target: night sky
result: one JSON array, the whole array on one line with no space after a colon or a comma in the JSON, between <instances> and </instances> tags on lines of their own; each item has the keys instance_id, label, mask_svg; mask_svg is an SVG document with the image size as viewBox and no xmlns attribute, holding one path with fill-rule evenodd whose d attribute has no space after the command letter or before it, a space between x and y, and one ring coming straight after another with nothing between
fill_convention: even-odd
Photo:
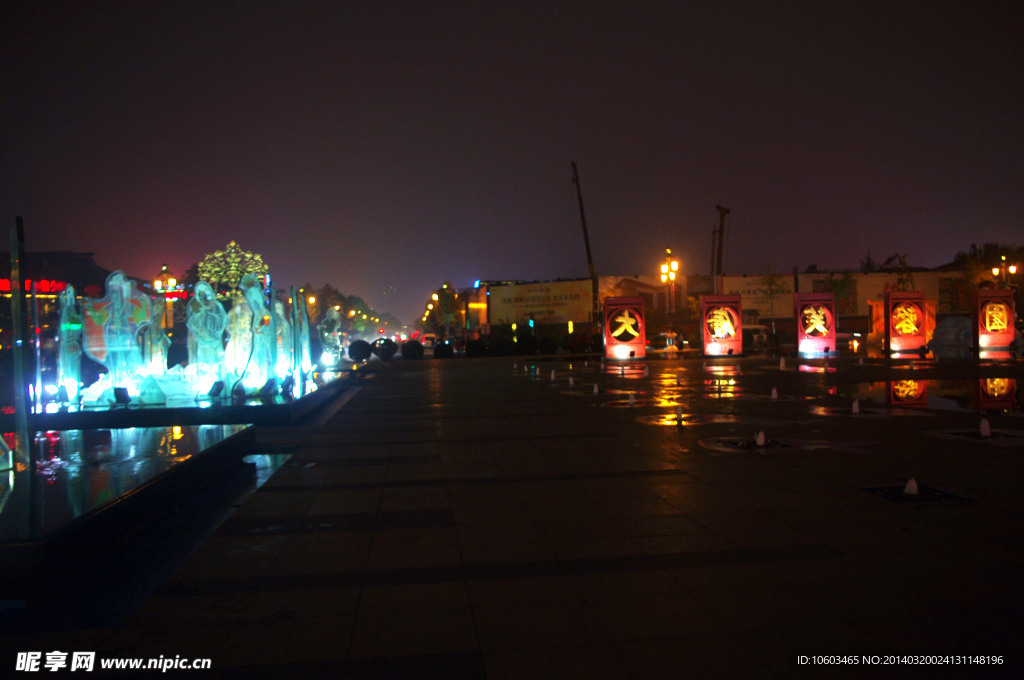
<instances>
[{"instance_id":1,"label":"night sky","mask_svg":"<svg viewBox=\"0 0 1024 680\"><path fill-rule=\"evenodd\" d=\"M98 265L149 278L165 263L177 274L231 240L264 256L277 286L331 284L407 321L418 317L431 290L447 279L462 288L477 279L586 277L587 267L571 166L577 162L596 269L600 275L653 274L667 246L680 256L686 273L709 273L716 203L727 206L725 272L758 274L763 268L856 268L869 252L878 263L893 253L908 253L910 265L937 267L974 242L1024 243L1024 3L1018 2L364 2L32 2L8 1L0 11L0 218L24 217L28 250L94 251Z\"/></svg>"}]
</instances>

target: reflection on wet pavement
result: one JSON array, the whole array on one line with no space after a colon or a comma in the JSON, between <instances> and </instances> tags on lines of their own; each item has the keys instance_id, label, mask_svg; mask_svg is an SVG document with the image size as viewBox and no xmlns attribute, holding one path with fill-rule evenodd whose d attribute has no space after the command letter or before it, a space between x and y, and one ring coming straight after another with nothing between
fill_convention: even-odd
<instances>
[{"instance_id":1,"label":"reflection on wet pavement","mask_svg":"<svg viewBox=\"0 0 1024 680\"><path fill-rule=\"evenodd\" d=\"M248 425L203 425L199 426L37 432L34 439L36 461L34 470L22 463L16 463L0 480L0 541L35 539L49 534L87 513L145 484L164 472L232 435L245 429Z\"/></svg>"},{"instance_id":2,"label":"reflection on wet pavement","mask_svg":"<svg viewBox=\"0 0 1024 680\"><path fill-rule=\"evenodd\" d=\"M759 402L785 404L806 403L803 413L820 418L878 418L923 414L930 410L1019 413L1017 380L1007 377L941 380L920 376L921 367L895 365L897 379L850 382L835 379L843 372L877 369L875 365L848 362L844 369L841 362L779 363L779 369L752 362L714 363L679 360L671 361L590 364L528 363L523 368L528 376L546 375L560 386L569 385L563 394L591 397L593 405L608 408L637 409L645 412L635 420L644 424L680 427L716 423L799 422L798 415L790 414L791 420L757 418L753 414L735 415L731 402ZM803 379L803 385L780 390L771 385L773 374L781 380Z\"/></svg>"}]
</instances>

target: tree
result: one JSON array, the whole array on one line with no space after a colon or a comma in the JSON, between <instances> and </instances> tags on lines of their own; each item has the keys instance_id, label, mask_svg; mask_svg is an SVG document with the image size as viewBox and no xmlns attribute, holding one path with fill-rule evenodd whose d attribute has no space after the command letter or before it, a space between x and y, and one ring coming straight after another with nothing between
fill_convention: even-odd
<instances>
[{"instance_id":1,"label":"tree","mask_svg":"<svg viewBox=\"0 0 1024 680\"><path fill-rule=\"evenodd\" d=\"M995 267L1000 267L1006 264L1014 264L1020 267L1024 262L1024 247L988 242L979 247L972 243L968 251L959 251L954 258L954 263L964 269L971 287L977 287L987 281L994 285L998 277L991 271Z\"/></svg>"},{"instance_id":2,"label":"tree","mask_svg":"<svg viewBox=\"0 0 1024 680\"><path fill-rule=\"evenodd\" d=\"M860 269L861 273L866 274L872 273L876 271L878 267L873 259L870 250L860 264Z\"/></svg>"},{"instance_id":3,"label":"tree","mask_svg":"<svg viewBox=\"0 0 1024 680\"><path fill-rule=\"evenodd\" d=\"M461 300L451 284L447 282L433 292L427 306L428 313L422 323L424 330L441 336L443 328L443 337L449 337L453 327L461 327L464 323L464 311Z\"/></svg>"},{"instance_id":4,"label":"tree","mask_svg":"<svg viewBox=\"0 0 1024 680\"><path fill-rule=\"evenodd\" d=\"M347 334L363 334L374 322L374 311L360 296L340 294L340 301L336 303L341 314L343 331Z\"/></svg>"},{"instance_id":5,"label":"tree","mask_svg":"<svg viewBox=\"0 0 1024 680\"><path fill-rule=\"evenodd\" d=\"M199 264L199 277L208 282L217 292L219 298L237 297L239 283L245 274L251 274L257 277L261 282L265 282L269 270L260 255L249 251L242 250L235 241L231 241L224 249L207 254Z\"/></svg>"},{"instance_id":6,"label":"tree","mask_svg":"<svg viewBox=\"0 0 1024 680\"><path fill-rule=\"evenodd\" d=\"M777 273L770 265L766 265L762 270L762 276L760 280L762 287L755 290L755 292L765 295L769 301L773 339L776 334L776 326L774 310L774 301L783 294L790 292L790 288L784 276Z\"/></svg>"},{"instance_id":7,"label":"tree","mask_svg":"<svg viewBox=\"0 0 1024 680\"><path fill-rule=\"evenodd\" d=\"M972 243L968 251L959 251L954 258L954 263L963 270L962 291L957 291L964 296L960 304L965 307L969 304L971 292L975 288L1002 287L1004 284L1013 290L1018 311L1024 308L1024 290L1018 283L1022 275L1020 269L1024 261L1024 247L988 242L980 247ZM1015 276L1002 268L1014 265L1019 269ZM999 274L993 272L993 268L1000 268Z\"/></svg>"},{"instance_id":8,"label":"tree","mask_svg":"<svg viewBox=\"0 0 1024 680\"><path fill-rule=\"evenodd\" d=\"M914 280L912 272L907 263L908 253L896 253L886 259L881 268L884 271L895 273L897 278L894 290L899 291L910 291L914 289Z\"/></svg>"},{"instance_id":9,"label":"tree","mask_svg":"<svg viewBox=\"0 0 1024 680\"><path fill-rule=\"evenodd\" d=\"M687 304L690 314L690 318L693 319L699 320L701 316L701 308L699 296L687 296Z\"/></svg>"},{"instance_id":10,"label":"tree","mask_svg":"<svg viewBox=\"0 0 1024 680\"><path fill-rule=\"evenodd\" d=\"M185 273L179 283L187 290L193 290L196 283L198 283L201 279L199 271L199 263L193 263L185 272Z\"/></svg>"},{"instance_id":11,"label":"tree","mask_svg":"<svg viewBox=\"0 0 1024 680\"><path fill-rule=\"evenodd\" d=\"M855 315L856 305L856 280L851 272L844 272L841 278L837 278L830 271L825 279L815 283L816 286L820 285L824 292L831 292L835 297L835 302L838 311L844 313L851 309Z\"/></svg>"}]
</instances>

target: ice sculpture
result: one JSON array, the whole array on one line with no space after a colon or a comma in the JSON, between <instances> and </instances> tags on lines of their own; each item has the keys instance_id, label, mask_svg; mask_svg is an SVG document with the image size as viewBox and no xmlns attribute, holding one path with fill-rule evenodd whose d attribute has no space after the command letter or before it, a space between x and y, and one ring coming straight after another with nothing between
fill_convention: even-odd
<instances>
[{"instance_id":1,"label":"ice sculpture","mask_svg":"<svg viewBox=\"0 0 1024 680\"><path fill-rule=\"evenodd\" d=\"M114 388L126 388L130 403L160 404L192 402L208 394L215 381L223 380L230 394L252 394L269 384L293 386L293 397L305 392L305 377L311 369L309 346L309 319L302 304L294 304L289 315L286 304L276 300L269 308L256 276L243 276L240 293L229 313L217 298L211 284L199 281L187 306L188 364L167 368L170 340L161 323L162 301L156 302L138 291L135 283L119 270L107 278L105 297L76 299L75 289L69 285L59 298L60 319L57 367L58 386L66 391L68 401L92 405L126 403L116 398ZM103 365L107 372L86 388L81 383L83 353ZM334 312L335 329L340 329L340 317Z\"/></svg>"},{"instance_id":2,"label":"ice sculpture","mask_svg":"<svg viewBox=\"0 0 1024 680\"><path fill-rule=\"evenodd\" d=\"M77 402L81 379L82 339L82 316L78 308L74 287L69 284L60 294L59 300L60 320L58 336L59 347L58 362L58 387L64 388L70 402Z\"/></svg>"},{"instance_id":3,"label":"ice sculpture","mask_svg":"<svg viewBox=\"0 0 1024 680\"><path fill-rule=\"evenodd\" d=\"M305 304L299 299L293 286L291 290L293 339L296 345L296 354L295 358L298 371L304 374L308 373L312 367L309 339L309 319Z\"/></svg>"},{"instance_id":4,"label":"ice sculpture","mask_svg":"<svg viewBox=\"0 0 1024 680\"><path fill-rule=\"evenodd\" d=\"M292 335L293 329L287 318L284 302L276 299L273 303L273 311L276 328L277 359L276 374L279 378L291 375L294 369L295 348Z\"/></svg>"},{"instance_id":5,"label":"ice sculpture","mask_svg":"<svg viewBox=\"0 0 1024 680\"><path fill-rule=\"evenodd\" d=\"M323 352L321 362L325 368L333 368L340 361L342 353L341 342L341 317L338 309L331 307L327 311L323 319L318 326Z\"/></svg>"},{"instance_id":6,"label":"ice sculpture","mask_svg":"<svg viewBox=\"0 0 1024 680\"><path fill-rule=\"evenodd\" d=\"M106 296L100 299L82 299L82 312L84 339L83 349L87 355L107 368L104 390L119 387L126 387L130 393L137 393L139 379L143 373L143 359L137 339L137 332L150 323L152 318L152 302L148 297L138 292L134 281L129 280L122 271L115 271L108 276L106 282Z\"/></svg>"},{"instance_id":7,"label":"ice sculpture","mask_svg":"<svg viewBox=\"0 0 1024 680\"><path fill-rule=\"evenodd\" d=\"M235 379L240 378L245 372L250 359L252 347L252 321L253 315L248 305L244 300L237 299L227 314L227 326L228 340L225 349L225 367L230 375Z\"/></svg>"},{"instance_id":8,"label":"ice sculpture","mask_svg":"<svg viewBox=\"0 0 1024 680\"><path fill-rule=\"evenodd\" d=\"M251 312L250 323L251 340L250 357L241 376L243 384L250 388L258 389L276 374L276 357L277 337L274 316L266 306L263 293L254 275L247 274L241 279L240 287L244 298Z\"/></svg>"},{"instance_id":9,"label":"ice sculpture","mask_svg":"<svg viewBox=\"0 0 1024 680\"><path fill-rule=\"evenodd\" d=\"M150 323L144 330L142 335L143 345L143 356L150 375L161 375L167 373L167 354L171 341L166 334L161 323L163 312L159 305L153 305L153 317Z\"/></svg>"},{"instance_id":10,"label":"ice sculpture","mask_svg":"<svg viewBox=\"0 0 1024 680\"><path fill-rule=\"evenodd\" d=\"M187 308L188 346L189 364L195 367L197 379L200 383L200 391L208 390L211 384L219 378L225 357L224 340L224 333L228 323L228 316L221 302L217 300L212 286L204 281L199 281L194 288L194 295Z\"/></svg>"}]
</instances>

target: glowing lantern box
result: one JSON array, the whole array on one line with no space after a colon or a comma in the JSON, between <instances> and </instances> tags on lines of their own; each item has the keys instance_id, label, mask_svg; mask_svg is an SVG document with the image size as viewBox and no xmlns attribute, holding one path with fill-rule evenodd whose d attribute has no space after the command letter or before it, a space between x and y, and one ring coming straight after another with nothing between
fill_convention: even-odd
<instances>
[{"instance_id":1,"label":"glowing lantern box","mask_svg":"<svg viewBox=\"0 0 1024 680\"><path fill-rule=\"evenodd\" d=\"M700 299L702 314L703 353L708 356L739 355L743 352L742 341L741 295L702 295Z\"/></svg>"},{"instance_id":2,"label":"glowing lantern box","mask_svg":"<svg viewBox=\"0 0 1024 680\"><path fill-rule=\"evenodd\" d=\"M1005 409L1012 410L1016 405L1017 380L1012 378L982 378L978 380L976 395L976 409L981 410L1000 410Z\"/></svg>"},{"instance_id":3,"label":"glowing lantern box","mask_svg":"<svg viewBox=\"0 0 1024 680\"><path fill-rule=\"evenodd\" d=\"M911 353L920 353L927 344L927 320L924 293L919 291L900 292L896 291L888 291L884 293L885 325L885 346L890 354Z\"/></svg>"},{"instance_id":4,"label":"glowing lantern box","mask_svg":"<svg viewBox=\"0 0 1024 680\"><path fill-rule=\"evenodd\" d=\"M604 299L604 332L605 356L609 359L645 359L646 340L644 316L644 302L642 297L610 297Z\"/></svg>"},{"instance_id":5,"label":"glowing lantern box","mask_svg":"<svg viewBox=\"0 0 1024 680\"><path fill-rule=\"evenodd\" d=\"M793 297L794 301L794 316L797 328L797 343L798 353L802 355L818 355L836 351L836 332L835 297L833 293L795 293Z\"/></svg>"},{"instance_id":6,"label":"glowing lantern box","mask_svg":"<svg viewBox=\"0 0 1024 680\"><path fill-rule=\"evenodd\" d=\"M973 334L973 345L982 353L991 348L1007 349L1013 344L1015 324L1015 301L1011 290L976 289L974 293L974 310L975 320Z\"/></svg>"}]
</instances>

